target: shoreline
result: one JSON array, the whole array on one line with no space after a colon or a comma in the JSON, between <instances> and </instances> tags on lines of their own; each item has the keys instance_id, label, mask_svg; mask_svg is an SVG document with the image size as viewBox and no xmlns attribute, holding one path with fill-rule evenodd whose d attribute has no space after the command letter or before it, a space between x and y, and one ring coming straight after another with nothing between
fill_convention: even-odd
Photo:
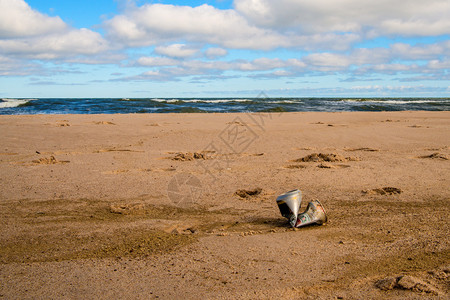
<instances>
[{"instance_id":1,"label":"shoreline","mask_svg":"<svg viewBox=\"0 0 450 300\"><path fill-rule=\"evenodd\" d=\"M305 113L312 114L321 113L319 114L348 113L367 113L371 114L396 113L449 113L450 111L444 110L437 111L437 110L385 110L381 111L284 111L280 112L260 111L236 112L216 112L212 111L198 112L169 112L165 113L159 112L151 112L141 113L137 112L133 113L92 113L94 114L86 113L64 113L54 114L50 113L32 114L6 114L0 115L0 117L4 117L25 116L29 117L34 116L104 116L108 116L141 115L145 116L152 115L225 115L248 114L301 114Z\"/></svg>"},{"instance_id":2,"label":"shoreline","mask_svg":"<svg viewBox=\"0 0 450 300\"><path fill-rule=\"evenodd\" d=\"M450 112L403 111L395 112L192 113L21 115L0 115L0 225L0 298L120 297L155 298L181 297L232 298L238 296L245 299L282 297L305 298L368 298L389 299L420 298L422 293L431 298L448 297L449 264L450 258L448 215L450 211L450 164ZM279 212L275 202L277 195L298 187L303 193L302 212L310 200L319 199L328 213L329 222L325 225L292 230ZM336 158L330 161L307 160L308 155L324 153ZM404 275L412 276L414 284L411 289L402 288L399 278ZM261 193L240 197L238 190L252 191L260 187ZM379 288L380 279L394 284ZM429 290L417 291L423 285Z\"/></svg>"}]
</instances>

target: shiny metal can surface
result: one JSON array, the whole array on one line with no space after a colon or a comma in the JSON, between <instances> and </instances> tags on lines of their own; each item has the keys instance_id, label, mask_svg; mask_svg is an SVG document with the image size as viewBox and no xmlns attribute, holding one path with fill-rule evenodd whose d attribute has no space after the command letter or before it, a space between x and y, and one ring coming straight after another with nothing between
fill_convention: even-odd
<instances>
[{"instance_id":1,"label":"shiny metal can surface","mask_svg":"<svg viewBox=\"0 0 450 300\"><path fill-rule=\"evenodd\" d=\"M314 200L314 201L308 203L306 210L302 213L298 215L295 224L292 226L298 228L298 227L302 227L307 225L316 224L321 225L327 222L327 216L325 210L323 206L318 200Z\"/></svg>"},{"instance_id":2,"label":"shiny metal can surface","mask_svg":"<svg viewBox=\"0 0 450 300\"><path fill-rule=\"evenodd\" d=\"M296 226L297 218L301 204L302 198L301 191L298 189L297 189L284 193L277 197L276 201L279 209L282 216L287 218L292 226Z\"/></svg>"}]
</instances>

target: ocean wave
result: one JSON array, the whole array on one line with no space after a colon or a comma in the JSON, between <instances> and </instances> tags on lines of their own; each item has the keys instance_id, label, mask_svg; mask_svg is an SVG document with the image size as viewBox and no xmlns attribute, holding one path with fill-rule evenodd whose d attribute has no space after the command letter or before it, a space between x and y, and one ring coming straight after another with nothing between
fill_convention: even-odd
<instances>
[{"instance_id":1,"label":"ocean wave","mask_svg":"<svg viewBox=\"0 0 450 300\"><path fill-rule=\"evenodd\" d=\"M286 104L295 104L302 103L302 100L298 99L275 99L277 100L261 99L257 98L253 99L241 98L219 99L187 99L183 98L173 99L168 99L154 98L150 100L152 101L169 104L187 104L191 103L208 104L216 104L251 103L255 104L262 103Z\"/></svg>"},{"instance_id":2,"label":"ocean wave","mask_svg":"<svg viewBox=\"0 0 450 300\"><path fill-rule=\"evenodd\" d=\"M294 97L264 98L182 98L149 98L43 98L39 99L11 98L0 98L0 115L11 114L59 114L72 113L83 114L104 113L108 114L117 113L197 113L206 112L210 113L219 112L224 113L247 112L272 112L295 111L401 111L405 110L450 111L450 98L441 97L437 98L425 97L407 98L393 97L325 98L298 98Z\"/></svg>"},{"instance_id":3,"label":"ocean wave","mask_svg":"<svg viewBox=\"0 0 450 300\"><path fill-rule=\"evenodd\" d=\"M372 103L391 104L423 104L444 103L449 103L449 99L406 99L402 100L392 99L341 99L338 101L344 102L361 103L359 102L368 103Z\"/></svg>"},{"instance_id":4,"label":"ocean wave","mask_svg":"<svg viewBox=\"0 0 450 300\"><path fill-rule=\"evenodd\" d=\"M201 108L191 107L181 107L177 108L166 108L157 110L156 112L161 113L208 113L208 111L200 109Z\"/></svg>"},{"instance_id":5,"label":"ocean wave","mask_svg":"<svg viewBox=\"0 0 450 300\"><path fill-rule=\"evenodd\" d=\"M352 110L357 111L399 111L402 109L397 109L391 106L389 106L378 104L365 104L361 106L354 106L352 109Z\"/></svg>"},{"instance_id":6,"label":"ocean wave","mask_svg":"<svg viewBox=\"0 0 450 300\"><path fill-rule=\"evenodd\" d=\"M190 103L223 103L242 102L250 102L253 100L247 99L182 99L184 98L176 99L167 99L153 98L152 101L166 103L172 104L177 103L175 104Z\"/></svg>"},{"instance_id":7,"label":"ocean wave","mask_svg":"<svg viewBox=\"0 0 450 300\"><path fill-rule=\"evenodd\" d=\"M398 104L424 104L439 103L443 103L442 101L430 100L388 100L384 101L373 101L377 103Z\"/></svg>"},{"instance_id":8,"label":"ocean wave","mask_svg":"<svg viewBox=\"0 0 450 300\"><path fill-rule=\"evenodd\" d=\"M276 107L268 108L260 110L258 111L261 112L286 112L288 111L284 108L280 106L278 106Z\"/></svg>"},{"instance_id":9,"label":"ocean wave","mask_svg":"<svg viewBox=\"0 0 450 300\"><path fill-rule=\"evenodd\" d=\"M265 101L265 103L284 104L298 104L304 102L300 100L276 100L274 101Z\"/></svg>"},{"instance_id":10,"label":"ocean wave","mask_svg":"<svg viewBox=\"0 0 450 300\"><path fill-rule=\"evenodd\" d=\"M161 103L170 104L180 104L184 103L184 101L180 99L165 99L155 98L151 98L153 99L149 99L152 101Z\"/></svg>"},{"instance_id":11,"label":"ocean wave","mask_svg":"<svg viewBox=\"0 0 450 300\"><path fill-rule=\"evenodd\" d=\"M0 108L12 108L21 106L25 105L31 101L38 100L36 99L20 99L6 98L2 98L0 104Z\"/></svg>"},{"instance_id":12,"label":"ocean wave","mask_svg":"<svg viewBox=\"0 0 450 300\"><path fill-rule=\"evenodd\" d=\"M215 99L211 100L201 99L195 99L191 100L184 100L185 102L198 103L225 103L242 102L250 102L253 100L247 99Z\"/></svg>"}]
</instances>

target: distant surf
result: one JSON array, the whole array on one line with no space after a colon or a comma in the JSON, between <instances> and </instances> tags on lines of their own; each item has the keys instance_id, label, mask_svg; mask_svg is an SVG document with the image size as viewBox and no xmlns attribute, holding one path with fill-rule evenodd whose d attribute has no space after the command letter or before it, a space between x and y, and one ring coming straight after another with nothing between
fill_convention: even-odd
<instances>
[{"instance_id":1,"label":"distant surf","mask_svg":"<svg viewBox=\"0 0 450 300\"><path fill-rule=\"evenodd\" d=\"M318 111L330 112L349 111L450 111L450 98L264 98L258 97L256 98L76 98L41 98L37 99L5 98L0 100L0 114L6 115L25 114L103 114L126 113L223 113L246 112L285 112Z\"/></svg>"},{"instance_id":2,"label":"distant surf","mask_svg":"<svg viewBox=\"0 0 450 300\"><path fill-rule=\"evenodd\" d=\"M12 108L19 107L25 105L31 101L38 100L36 99L20 99L6 98L2 98L0 102L0 109L5 108ZM1 110L0 112L1 114Z\"/></svg>"}]
</instances>

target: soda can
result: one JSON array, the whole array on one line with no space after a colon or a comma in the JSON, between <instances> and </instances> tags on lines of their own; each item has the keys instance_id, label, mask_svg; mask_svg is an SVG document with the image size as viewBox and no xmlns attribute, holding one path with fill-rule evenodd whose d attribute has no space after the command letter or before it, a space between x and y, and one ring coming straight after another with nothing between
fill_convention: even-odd
<instances>
[{"instance_id":1,"label":"soda can","mask_svg":"<svg viewBox=\"0 0 450 300\"><path fill-rule=\"evenodd\" d=\"M282 216L288 219L291 226L294 227L297 222L299 210L301 205L302 198L301 191L297 189L284 193L277 197L276 201L279 209Z\"/></svg>"},{"instance_id":2,"label":"soda can","mask_svg":"<svg viewBox=\"0 0 450 300\"><path fill-rule=\"evenodd\" d=\"M302 227L307 225L316 224L321 225L327 222L327 216L325 210L322 205L318 200L314 200L314 201L308 203L306 210L302 213L298 215L295 224L292 226L298 228L298 227Z\"/></svg>"}]
</instances>

